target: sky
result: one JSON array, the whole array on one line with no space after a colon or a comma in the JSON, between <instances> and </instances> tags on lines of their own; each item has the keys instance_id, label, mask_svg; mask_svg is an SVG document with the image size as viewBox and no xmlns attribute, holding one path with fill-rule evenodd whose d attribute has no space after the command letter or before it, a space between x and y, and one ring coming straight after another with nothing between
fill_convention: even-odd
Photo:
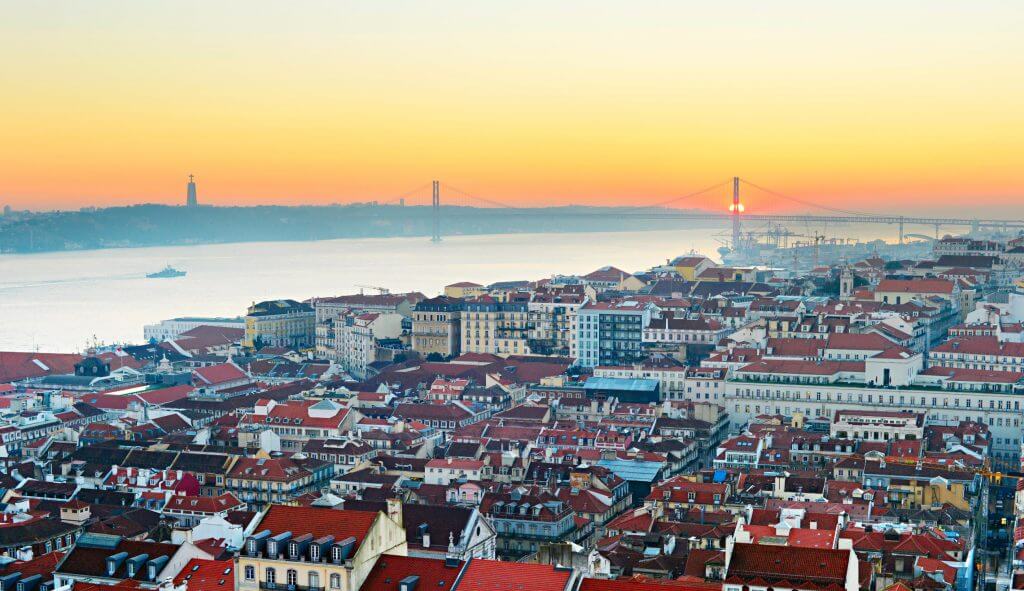
<instances>
[{"instance_id":1,"label":"sky","mask_svg":"<svg viewBox=\"0 0 1024 591\"><path fill-rule=\"evenodd\" d=\"M53 2L5 2L0 28L0 201L16 208L61 209L149 202L184 203L187 174L196 174L201 202L209 204L326 203L392 199L437 179L475 195L512 204L645 204L667 200L738 176L779 193L830 207L894 213L1024 214L1024 2L1008 1L642 1L317 1L283 2L202 0ZM747 212L814 211L806 206L751 191L743 193ZM728 191L723 188L676 205L726 209ZM424 189L409 196L430 200Z\"/></svg>"}]
</instances>

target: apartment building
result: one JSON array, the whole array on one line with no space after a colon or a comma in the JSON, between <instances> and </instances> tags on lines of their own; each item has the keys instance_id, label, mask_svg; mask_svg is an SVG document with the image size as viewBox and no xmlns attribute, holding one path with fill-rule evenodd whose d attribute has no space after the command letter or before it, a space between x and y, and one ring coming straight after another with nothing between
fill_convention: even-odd
<instances>
[{"instance_id":1,"label":"apartment building","mask_svg":"<svg viewBox=\"0 0 1024 591\"><path fill-rule=\"evenodd\" d=\"M648 325L653 314L657 309L654 304L631 300L622 300L611 302L589 302L578 309L575 329L576 337L576 350L574 355L579 365L585 367L631 365L642 361L647 356L643 350L643 339L644 327Z\"/></svg>"},{"instance_id":2,"label":"apartment building","mask_svg":"<svg viewBox=\"0 0 1024 591\"><path fill-rule=\"evenodd\" d=\"M484 296L466 301L462 315L461 348L462 353L488 353L498 355L526 355L531 353L528 342L529 336L529 294L510 294L508 300L501 301L491 296Z\"/></svg>"},{"instance_id":3,"label":"apartment building","mask_svg":"<svg viewBox=\"0 0 1024 591\"><path fill-rule=\"evenodd\" d=\"M245 319L245 329L243 346L251 348L259 348L263 346L297 348L312 347L315 343L315 312L309 304L290 300L272 300L253 304L248 309Z\"/></svg>"},{"instance_id":4,"label":"apartment building","mask_svg":"<svg viewBox=\"0 0 1024 591\"><path fill-rule=\"evenodd\" d=\"M531 352L535 354L562 356L569 356L572 350L573 328L576 313L583 304L586 298L582 285L572 285L559 288L552 287L536 291L528 304L529 322L528 340Z\"/></svg>"},{"instance_id":5,"label":"apartment building","mask_svg":"<svg viewBox=\"0 0 1024 591\"><path fill-rule=\"evenodd\" d=\"M760 414L779 414L787 416L800 413L807 417L832 417L839 411L906 411L923 413L930 424L954 424L971 419L988 425L993 435L993 455L999 461L1017 461L1021 436L1021 402L1024 391L1024 373L936 367L923 369L921 356L884 353L862 361L794 360L764 360L750 364L732 372L726 381L723 401L729 412L734 430Z\"/></svg>"},{"instance_id":6,"label":"apartment building","mask_svg":"<svg viewBox=\"0 0 1024 591\"><path fill-rule=\"evenodd\" d=\"M387 512L358 511L321 507L299 507L272 505L254 527L237 559L235 589L239 591L260 591L278 589L293 591L356 591L360 589L379 556L384 553L405 556L407 552L406 534L402 525L401 506L397 499L390 499Z\"/></svg>"},{"instance_id":7,"label":"apartment building","mask_svg":"<svg viewBox=\"0 0 1024 591\"><path fill-rule=\"evenodd\" d=\"M458 356L461 352L462 338L461 334L462 316L465 305L463 299L440 296L419 301L413 309L412 340L412 348L425 357L434 354L447 358Z\"/></svg>"}]
</instances>

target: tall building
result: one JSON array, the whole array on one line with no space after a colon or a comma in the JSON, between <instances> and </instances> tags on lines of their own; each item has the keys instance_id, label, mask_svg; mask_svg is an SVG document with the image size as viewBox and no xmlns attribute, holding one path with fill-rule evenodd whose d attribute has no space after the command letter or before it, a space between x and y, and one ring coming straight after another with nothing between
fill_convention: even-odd
<instances>
[{"instance_id":1,"label":"tall building","mask_svg":"<svg viewBox=\"0 0 1024 591\"><path fill-rule=\"evenodd\" d=\"M187 187L187 200L186 207L198 207L198 202L197 198L196 185L194 181L194 175L189 174L189 181Z\"/></svg>"},{"instance_id":2,"label":"tall building","mask_svg":"<svg viewBox=\"0 0 1024 591\"><path fill-rule=\"evenodd\" d=\"M575 356L579 366L586 367L621 365L629 365L640 362L646 357L642 344L644 327L650 324L652 313L657 309L654 305L632 300L610 302L590 302L578 309L576 316Z\"/></svg>"},{"instance_id":3,"label":"tall building","mask_svg":"<svg viewBox=\"0 0 1024 591\"><path fill-rule=\"evenodd\" d=\"M245 320L245 329L243 346L257 349L263 346L302 348L314 346L315 340L315 317L313 309L309 304L290 300L273 300L253 304L248 310Z\"/></svg>"},{"instance_id":4,"label":"tall building","mask_svg":"<svg viewBox=\"0 0 1024 591\"><path fill-rule=\"evenodd\" d=\"M423 300L417 303L413 312L412 348L424 355L435 353L447 358L460 355L461 349L461 315L465 305L462 299L439 296L435 298Z\"/></svg>"},{"instance_id":5,"label":"tall building","mask_svg":"<svg viewBox=\"0 0 1024 591\"><path fill-rule=\"evenodd\" d=\"M529 317L528 296L512 298L511 301L500 301L490 296L467 300L462 315L461 340L461 353L487 353L499 355L529 355L528 336Z\"/></svg>"}]
</instances>

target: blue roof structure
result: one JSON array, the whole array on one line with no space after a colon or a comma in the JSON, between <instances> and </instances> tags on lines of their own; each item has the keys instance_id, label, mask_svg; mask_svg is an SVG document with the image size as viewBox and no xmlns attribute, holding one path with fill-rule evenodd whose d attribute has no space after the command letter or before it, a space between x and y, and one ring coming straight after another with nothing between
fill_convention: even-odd
<instances>
[{"instance_id":1,"label":"blue roof structure","mask_svg":"<svg viewBox=\"0 0 1024 591\"><path fill-rule=\"evenodd\" d=\"M617 476L627 481L652 483L658 478L665 463L640 460L602 459L597 462L598 466L604 467L610 470Z\"/></svg>"},{"instance_id":2,"label":"blue roof structure","mask_svg":"<svg viewBox=\"0 0 1024 591\"><path fill-rule=\"evenodd\" d=\"M622 391L647 392L656 392L660 383L656 380L650 379L628 378L595 377L593 376L588 378L584 386L585 389L615 390Z\"/></svg>"}]
</instances>

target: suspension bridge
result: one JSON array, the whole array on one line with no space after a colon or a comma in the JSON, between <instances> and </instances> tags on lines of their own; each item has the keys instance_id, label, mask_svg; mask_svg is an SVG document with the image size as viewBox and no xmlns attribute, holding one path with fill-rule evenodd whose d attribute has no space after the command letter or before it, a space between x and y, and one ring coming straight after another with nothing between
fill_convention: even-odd
<instances>
[{"instance_id":1,"label":"suspension bridge","mask_svg":"<svg viewBox=\"0 0 1024 591\"><path fill-rule=\"evenodd\" d=\"M908 226L934 227L937 239L941 228L963 228L975 232L985 229L1009 232L1024 229L1024 220L944 217L883 214L834 207L795 197L764 187L739 177L735 177L693 192L639 206L611 206L592 211L566 211L560 207L542 208L510 204L473 194L438 180L377 203L383 205L420 206L426 204L420 200L430 187L432 226L432 241L437 242L441 240L445 220L458 218L461 207L505 209L505 214L545 211L545 215L556 217L562 215L575 217L586 216L689 221L718 221L731 226L732 244L737 245L741 240L743 222L765 222L777 224L881 224L898 226L900 245L909 235L905 232ZM741 198L741 187L769 196L769 202L797 204L815 212L805 214L748 212ZM717 192L724 197L722 205L729 204L726 212L678 209L678 204Z\"/></svg>"}]
</instances>

